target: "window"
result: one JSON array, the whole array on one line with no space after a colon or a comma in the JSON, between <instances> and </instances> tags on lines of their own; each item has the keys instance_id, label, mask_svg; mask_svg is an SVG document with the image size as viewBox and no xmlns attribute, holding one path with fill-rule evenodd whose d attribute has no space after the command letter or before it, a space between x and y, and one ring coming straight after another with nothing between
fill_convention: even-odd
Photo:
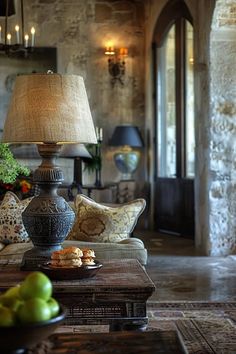
<instances>
[{"instance_id":1,"label":"window","mask_svg":"<svg viewBox=\"0 0 236 354\"><path fill-rule=\"evenodd\" d=\"M195 152L194 123L194 99L193 50L193 27L191 21L191 17L183 1L171 1L163 11L157 23L154 36L154 55L156 84L155 91L156 131L156 173L158 177L173 178L179 177L186 178L194 178L194 156Z\"/></svg>"}]
</instances>

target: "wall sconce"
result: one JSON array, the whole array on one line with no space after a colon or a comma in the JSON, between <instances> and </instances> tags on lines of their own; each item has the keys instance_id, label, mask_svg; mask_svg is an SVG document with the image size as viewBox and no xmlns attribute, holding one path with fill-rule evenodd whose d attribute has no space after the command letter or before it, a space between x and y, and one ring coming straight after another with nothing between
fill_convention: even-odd
<instances>
[{"instance_id":1,"label":"wall sconce","mask_svg":"<svg viewBox=\"0 0 236 354\"><path fill-rule=\"evenodd\" d=\"M113 87L117 81L122 85L124 85L124 81L123 80L125 73L125 58L128 54L128 49L126 48L120 48L119 50L115 50L114 47L107 47L104 54L109 56L108 63L108 71L112 78L111 81Z\"/></svg>"}]
</instances>

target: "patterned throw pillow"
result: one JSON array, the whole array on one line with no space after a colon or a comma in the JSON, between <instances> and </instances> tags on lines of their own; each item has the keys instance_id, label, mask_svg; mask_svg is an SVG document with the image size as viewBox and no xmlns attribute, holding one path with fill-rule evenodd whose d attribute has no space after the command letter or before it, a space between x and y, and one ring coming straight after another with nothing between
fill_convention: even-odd
<instances>
[{"instance_id":1,"label":"patterned throw pillow","mask_svg":"<svg viewBox=\"0 0 236 354\"><path fill-rule=\"evenodd\" d=\"M13 193L9 191L5 194L4 198L1 203L0 208L0 242L5 243L29 242L30 240L23 224L22 219L22 213L31 201L33 197L21 200Z\"/></svg>"},{"instance_id":2,"label":"patterned throw pillow","mask_svg":"<svg viewBox=\"0 0 236 354\"><path fill-rule=\"evenodd\" d=\"M92 242L118 242L129 237L146 205L145 199L137 199L124 204L113 207L103 205L96 202L84 195L78 194L75 201L76 207L76 218L73 226L67 238L70 240L80 240Z\"/></svg>"}]
</instances>

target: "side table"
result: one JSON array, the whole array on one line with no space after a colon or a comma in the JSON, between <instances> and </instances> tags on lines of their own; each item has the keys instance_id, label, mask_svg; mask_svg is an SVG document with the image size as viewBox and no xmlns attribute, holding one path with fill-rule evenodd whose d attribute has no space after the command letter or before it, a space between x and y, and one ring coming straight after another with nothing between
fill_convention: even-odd
<instances>
[{"instance_id":1,"label":"side table","mask_svg":"<svg viewBox=\"0 0 236 354\"><path fill-rule=\"evenodd\" d=\"M83 189L87 191L87 195L90 199L93 191L97 191L110 190L112 191L112 202L116 201L117 189L117 184L115 183L108 183L104 184L100 185L102 186L88 185L82 185L82 191Z\"/></svg>"},{"instance_id":2,"label":"side table","mask_svg":"<svg viewBox=\"0 0 236 354\"><path fill-rule=\"evenodd\" d=\"M122 180L118 183L117 188L117 203L125 203L135 199L136 194L137 184L135 180Z\"/></svg>"}]
</instances>

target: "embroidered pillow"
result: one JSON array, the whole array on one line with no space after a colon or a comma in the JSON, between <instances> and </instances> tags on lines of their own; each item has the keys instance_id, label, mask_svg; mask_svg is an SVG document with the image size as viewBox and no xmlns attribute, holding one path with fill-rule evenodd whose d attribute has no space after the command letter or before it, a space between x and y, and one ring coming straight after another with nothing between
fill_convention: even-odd
<instances>
[{"instance_id":1,"label":"embroidered pillow","mask_svg":"<svg viewBox=\"0 0 236 354\"><path fill-rule=\"evenodd\" d=\"M32 197L27 199L21 200L13 193L9 191L5 194L4 198L1 203L0 208L0 242L4 243L29 242L30 240L23 224L22 217L22 213L28 205L32 199Z\"/></svg>"},{"instance_id":2,"label":"embroidered pillow","mask_svg":"<svg viewBox=\"0 0 236 354\"><path fill-rule=\"evenodd\" d=\"M145 199L138 199L113 207L103 205L96 202L84 195L78 194L75 201L76 209L76 218L73 226L67 238L70 240L80 240L92 242L117 242L129 238L138 220L146 205Z\"/></svg>"}]
</instances>

